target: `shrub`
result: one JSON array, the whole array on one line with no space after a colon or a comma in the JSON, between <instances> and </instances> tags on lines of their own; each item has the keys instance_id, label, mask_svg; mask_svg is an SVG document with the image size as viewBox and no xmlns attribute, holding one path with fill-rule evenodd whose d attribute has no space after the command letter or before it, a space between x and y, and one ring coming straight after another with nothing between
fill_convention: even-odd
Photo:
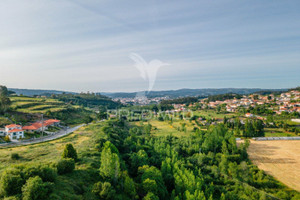
<instances>
[{"instance_id":1,"label":"shrub","mask_svg":"<svg viewBox=\"0 0 300 200\"><path fill-rule=\"evenodd\" d=\"M21 193L21 188L24 183L24 180L22 179L20 170L12 169L10 169L3 172L0 181L0 195L5 197L15 195Z\"/></svg>"},{"instance_id":2,"label":"shrub","mask_svg":"<svg viewBox=\"0 0 300 200\"><path fill-rule=\"evenodd\" d=\"M53 187L53 183L46 182L44 183L40 177L36 176L37 177L32 177L28 179L26 183L22 188L23 196L23 200L36 200L47 199L49 193L50 194L52 191Z\"/></svg>"},{"instance_id":3,"label":"shrub","mask_svg":"<svg viewBox=\"0 0 300 200\"><path fill-rule=\"evenodd\" d=\"M10 142L11 141L8 135L7 134L4 138L5 143L6 142Z\"/></svg>"},{"instance_id":4,"label":"shrub","mask_svg":"<svg viewBox=\"0 0 300 200\"><path fill-rule=\"evenodd\" d=\"M20 158L19 154L15 153L12 153L11 155L11 159L14 160L18 160Z\"/></svg>"},{"instance_id":5,"label":"shrub","mask_svg":"<svg viewBox=\"0 0 300 200\"><path fill-rule=\"evenodd\" d=\"M93 188L92 192L102 199L108 200L113 199L114 199L114 197L116 193L116 192L109 182L103 182L105 183L99 182L95 184Z\"/></svg>"},{"instance_id":6,"label":"shrub","mask_svg":"<svg viewBox=\"0 0 300 200\"><path fill-rule=\"evenodd\" d=\"M48 166L42 165L40 165L36 167L30 166L25 168L23 171L25 179L27 179L31 177L39 176L45 182L54 182L56 180L57 174L56 170Z\"/></svg>"},{"instance_id":7,"label":"shrub","mask_svg":"<svg viewBox=\"0 0 300 200\"><path fill-rule=\"evenodd\" d=\"M73 161L77 161L77 153L75 149L72 144L66 144L65 148L62 155L62 158L71 158L75 160Z\"/></svg>"},{"instance_id":8,"label":"shrub","mask_svg":"<svg viewBox=\"0 0 300 200\"><path fill-rule=\"evenodd\" d=\"M44 182L53 182L55 181L57 177L57 173L55 169L48 166L39 166L38 168L40 173L39 174L40 178L41 177Z\"/></svg>"},{"instance_id":9,"label":"shrub","mask_svg":"<svg viewBox=\"0 0 300 200\"><path fill-rule=\"evenodd\" d=\"M75 168L75 163L74 159L70 158L66 158L68 159L63 159L58 162L57 167L57 171L59 175L60 173L60 175L73 172L73 171Z\"/></svg>"}]
</instances>

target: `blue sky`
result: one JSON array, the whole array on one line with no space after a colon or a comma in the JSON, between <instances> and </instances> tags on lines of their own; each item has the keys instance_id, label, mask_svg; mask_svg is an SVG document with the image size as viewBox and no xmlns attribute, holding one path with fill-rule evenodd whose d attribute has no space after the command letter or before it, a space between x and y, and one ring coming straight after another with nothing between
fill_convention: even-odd
<instances>
[{"instance_id":1,"label":"blue sky","mask_svg":"<svg viewBox=\"0 0 300 200\"><path fill-rule=\"evenodd\" d=\"M238 87L283 88L300 86L300 1L162 1L137 1L47 0L26 0L22 1L10 0L3 0L0 7L0 84L16 88L55 89L73 91L86 91L109 92L147 90L148 84L140 75L129 55L133 52L139 54L148 62L156 58L170 64L159 69L154 90L189 88L211 88Z\"/></svg>"}]
</instances>

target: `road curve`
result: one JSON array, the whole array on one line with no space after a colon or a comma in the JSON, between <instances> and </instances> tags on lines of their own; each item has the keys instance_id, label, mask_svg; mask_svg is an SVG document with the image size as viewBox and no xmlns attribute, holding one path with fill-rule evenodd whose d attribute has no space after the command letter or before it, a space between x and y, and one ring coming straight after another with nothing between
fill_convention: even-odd
<instances>
[{"instance_id":1,"label":"road curve","mask_svg":"<svg viewBox=\"0 0 300 200\"><path fill-rule=\"evenodd\" d=\"M60 138L61 137L65 136L75 131L84 126L86 125L84 124L82 124L75 127L64 130L61 130L57 133L53 135L46 136L41 138L33 139L28 139L30 140L16 142L4 143L0 144L0 146L6 147L9 146L19 146L33 144L49 141Z\"/></svg>"}]
</instances>

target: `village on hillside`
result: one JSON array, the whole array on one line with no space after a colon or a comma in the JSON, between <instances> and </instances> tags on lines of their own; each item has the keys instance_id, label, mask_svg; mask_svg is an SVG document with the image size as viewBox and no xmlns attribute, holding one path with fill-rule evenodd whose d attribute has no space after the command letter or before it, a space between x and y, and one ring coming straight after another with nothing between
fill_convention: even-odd
<instances>
[{"instance_id":1,"label":"village on hillside","mask_svg":"<svg viewBox=\"0 0 300 200\"><path fill-rule=\"evenodd\" d=\"M283 93L282 92L280 96L276 97L272 94L268 95L263 95L253 94L248 96L244 95L243 98L239 99L233 98L235 99L230 99L222 101L209 102L207 105L212 108L216 108L219 105L226 104L226 111L231 112L235 112L237 111L239 107L249 108L251 105L251 107L255 107L259 105L270 104L271 104L270 110L273 110L276 114L280 114L283 112L289 112L287 113L296 112L300 112L300 92L298 91L294 91L294 90L289 92ZM205 100L202 100L201 103L205 104Z\"/></svg>"},{"instance_id":2,"label":"village on hillside","mask_svg":"<svg viewBox=\"0 0 300 200\"><path fill-rule=\"evenodd\" d=\"M300 92L295 90L289 91L291 92L281 93L278 97L273 94L267 95L254 94L248 95L244 95L240 98L236 98L221 100L212 101L208 101L208 98L201 99L199 102L192 103L187 106L186 104L173 104L174 110L171 111L174 112L186 111L189 107L191 109L196 107L202 109L209 108L213 109L217 109L218 107L223 106L226 112L233 113L237 112L241 109L248 110L246 109L253 108L258 107L264 105L268 105L268 109L274 114L278 114L279 115L285 112L287 113L291 113L295 112L300 113ZM255 115L249 113L245 113L245 117L251 117Z\"/></svg>"}]
</instances>

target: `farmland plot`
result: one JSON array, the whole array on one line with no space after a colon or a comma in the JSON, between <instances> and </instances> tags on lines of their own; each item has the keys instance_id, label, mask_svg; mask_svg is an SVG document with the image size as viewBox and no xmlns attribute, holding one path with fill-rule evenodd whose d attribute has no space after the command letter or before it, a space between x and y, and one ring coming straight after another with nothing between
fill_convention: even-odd
<instances>
[{"instance_id":1,"label":"farmland plot","mask_svg":"<svg viewBox=\"0 0 300 200\"><path fill-rule=\"evenodd\" d=\"M291 188L300 191L300 141L283 140L271 141L254 141L252 140L249 148L248 153L252 162L258 166L258 167L274 177Z\"/></svg>"}]
</instances>

